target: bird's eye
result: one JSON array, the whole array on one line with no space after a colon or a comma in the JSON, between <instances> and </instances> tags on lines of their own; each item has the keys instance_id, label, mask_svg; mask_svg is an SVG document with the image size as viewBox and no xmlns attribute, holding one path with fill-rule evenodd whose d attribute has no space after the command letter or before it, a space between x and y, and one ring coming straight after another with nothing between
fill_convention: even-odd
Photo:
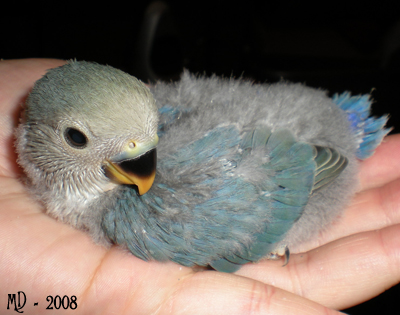
<instances>
[{"instance_id":1,"label":"bird's eye","mask_svg":"<svg viewBox=\"0 0 400 315\"><path fill-rule=\"evenodd\" d=\"M81 149L85 147L88 141L86 136L80 131L76 129L72 128L67 128L64 133L64 136L66 140L69 145L75 148Z\"/></svg>"}]
</instances>

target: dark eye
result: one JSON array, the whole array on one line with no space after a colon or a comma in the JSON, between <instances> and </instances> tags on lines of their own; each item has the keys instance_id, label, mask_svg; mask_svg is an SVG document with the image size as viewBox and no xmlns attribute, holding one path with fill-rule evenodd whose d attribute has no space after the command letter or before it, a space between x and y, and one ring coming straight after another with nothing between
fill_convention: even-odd
<instances>
[{"instance_id":1,"label":"dark eye","mask_svg":"<svg viewBox=\"0 0 400 315\"><path fill-rule=\"evenodd\" d=\"M66 140L69 145L76 148L81 149L85 147L88 141L86 137L83 133L76 129L72 128L67 128L64 133L64 136Z\"/></svg>"}]
</instances>

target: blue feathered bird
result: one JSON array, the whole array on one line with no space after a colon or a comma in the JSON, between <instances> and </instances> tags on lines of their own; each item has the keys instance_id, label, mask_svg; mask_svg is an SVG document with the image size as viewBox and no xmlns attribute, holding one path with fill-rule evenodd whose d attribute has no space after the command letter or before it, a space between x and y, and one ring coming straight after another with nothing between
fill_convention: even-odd
<instances>
[{"instance_id":1,"label":"blue feathered bird","mask_svg":"<svg viewBox=\"0 0 400 315\"><path fill-rule=\"evenodd\" d=\"M173 261L185 266L210 266L219 271L233 272L246 263L288 254L288 249L315 236L339 215L356 191L358 160L369 157L388 132L384 127L388 117L370 118L370 96L352 96L348 93L330 98L323 91L292 83L256 84L243 80L197 77L186 72L178 83L159 83L149 90L139 81L118 69L93 63L72 61L63 66L50 71L37 82L27 100L25 114L17 133L17 148L20 163L28 176L28 184L33 193L45 206L50 215L83 230L88 231L96 242L120 244L142 260Z\"/></svg>"}]
</instances>

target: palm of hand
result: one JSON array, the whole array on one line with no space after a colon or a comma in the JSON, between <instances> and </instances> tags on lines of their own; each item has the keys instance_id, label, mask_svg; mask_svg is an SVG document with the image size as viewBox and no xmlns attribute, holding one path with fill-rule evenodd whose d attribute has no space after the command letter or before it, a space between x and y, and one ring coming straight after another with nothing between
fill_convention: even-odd
<instances>
[{"instance_id":1,"label":"palm of hand","mask_svg":"<svg viewBox=\"0 0 400 315\"><path fill-rule=\"evenodd\" d=\"M45 301L48 295L76 296L78 306L74 313L93 313L97 310L122 314L128 313L187 314L242 314L246 312L284 314L292 313L303 314L335 313L334 309L340 309L360 303L378 294L400 281L400 228L400 165L397 161L400 151L400 135L390 136L378 149L375 155L361 165L361 189L341 219L317 239L291 252L303 252L292 256L289 264L283 268L282 261L264 261L243 266L236 274L225 274L212 271L199 272L171 263L144 262L117 247L105 248L95 245L86 234L54 220L43 213L39 204L34 202L18 179L20 171L16 165L12 133L18 122L20 107L33 84L47 69L64 63L56 60L20 60L16 61L0 61L0 201L0 278L2 282L0 298L0 305L7 305L7 294L25 291L28 301L24 311L41 313L49 303Z\"/></svg>"}]
</instances>

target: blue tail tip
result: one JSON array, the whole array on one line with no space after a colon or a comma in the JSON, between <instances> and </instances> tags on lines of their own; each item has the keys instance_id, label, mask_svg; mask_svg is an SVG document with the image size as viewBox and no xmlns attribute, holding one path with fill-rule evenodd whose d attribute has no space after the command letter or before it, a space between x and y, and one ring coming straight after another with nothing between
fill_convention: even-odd
<instances>
[{"instance_id":1,"label":"blue tail tip","mask_svg":"<svg viewBox=\"0 0 400 315\"><path fill-rule=\"evenodd\" d=\"M371 156L383 139L391 130L391 128L385 128L388 119L387 115L380 117L371 117L371 108L372 100L370 99L370 95L360 95L352 96L348 91L341 94L335 94L332 99L337 106L346 112L349 121L352 128L360 143L357 152L357 157L360 159L365 159Z\"/></svg>"}]
</instances>

